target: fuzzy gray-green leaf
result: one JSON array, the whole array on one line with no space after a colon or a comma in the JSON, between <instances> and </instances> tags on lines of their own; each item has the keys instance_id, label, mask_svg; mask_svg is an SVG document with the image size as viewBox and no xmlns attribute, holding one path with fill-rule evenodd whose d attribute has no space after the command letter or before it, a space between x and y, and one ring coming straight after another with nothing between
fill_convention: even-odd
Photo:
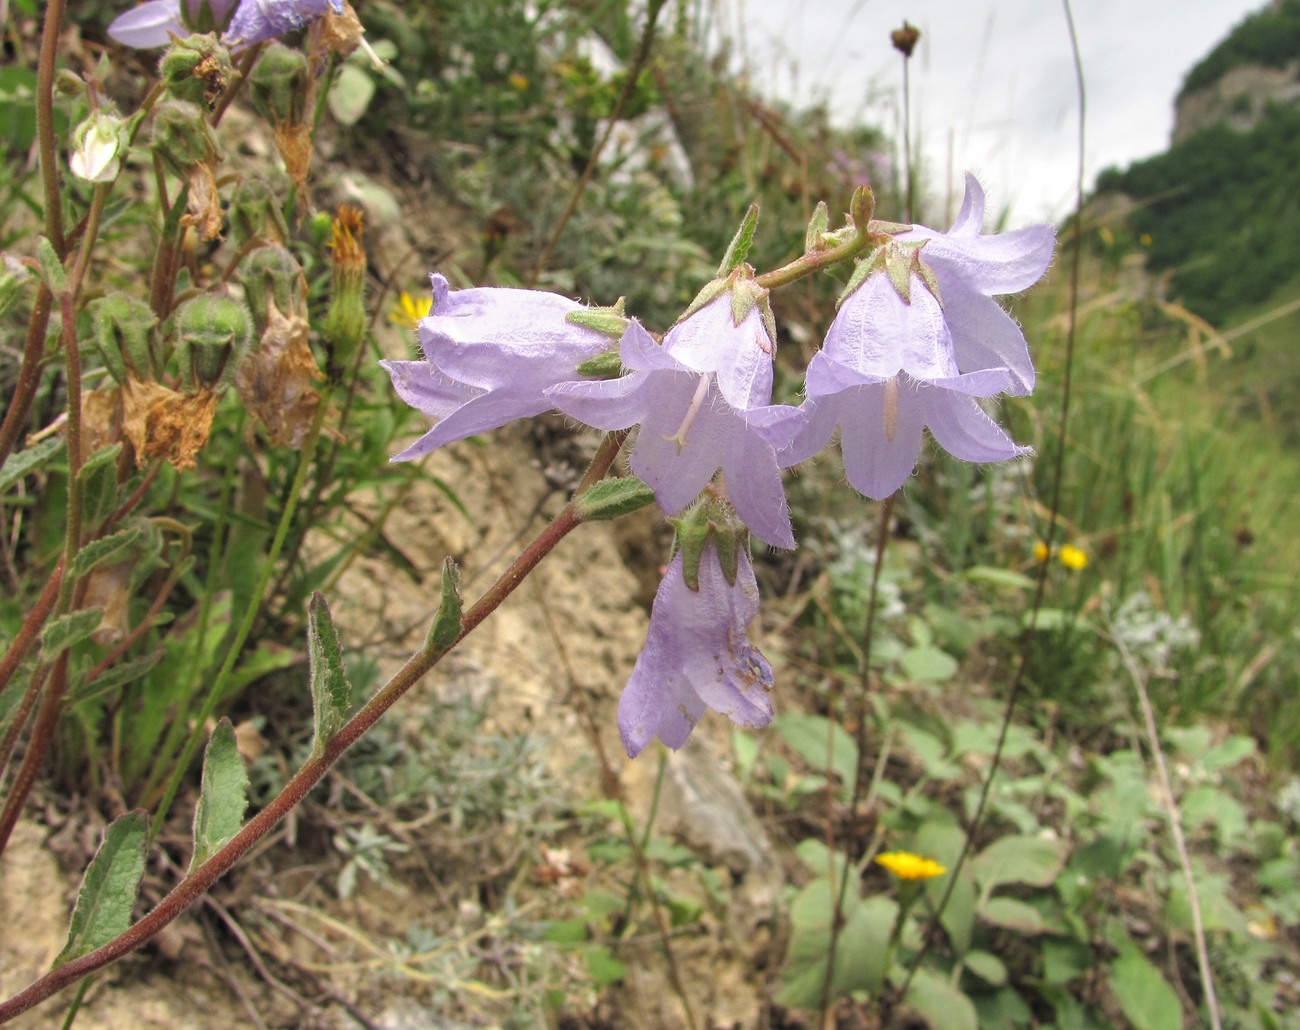
<instances>
[{"instance_id":1,"label":"fuzzy gray-green leaf","mask_svg":"<svg viewBox=\"0 0 1300 1030\"><path fill-rule=\"evenodd\" d=\"M54 968L94 950L123 933L131 925L131 913L143 873L148 817L141 809L122 815L105 829L102 842L84 876L71 919L67 943L53 964Z\"/></svg>"},{"instance_id":2,"label":"fuzzy gray-green leaf","mask_svg":"<svg viewBox=\"0 0 1300 1030\"><path fill-rule=\"evenodd\" d=\"M308 642L310 679L314 718L313 752L322 749L344 723L351 701L351 690L342 661L341 646L324 597L318 592L314 592L309 604Z\"/></svg>"},{"instance_id":3,"label":"fuzzy gray-green leaf","mask_svg":"<svg viewBox=\"0 0 1300 1030\"><path fill-rule=\"evenodd\" d=\"M717 273L719 278L725 277L745 261L753 241L759 217L759 205L751 204L745 215L737 232L730 244Z\"/></svg>"},{"instance_id":4,"label":"fuzzy gray-green leaf","mask_svg":"<svg viewBox=\"0 0 1300 1030\"><path fill-rule=\"evenodd\" d=\"M459 570L452 558L446 557L443 567L440 604L427 637L427 644L436 653L441 654L451 647L459 638L461 630L462 604Z\"/></svg>"},{"instance_id":5,"label":"fuzzy gray-green leaf","mask_svg":"<svg viewBox=\"0 0 1300 1030\"><path fill-rule=\"evenodd\" d=\"M248 779L237 748L233 726L228 718L222 718L214 730L205 752L200 799L196 807L193 831L194 847L190 870L195 869L206 861L231 839L241 829L246 808Z\"/></svg>"},{"instance_id":6,"label":"fuzzy gray-green leaf","mask_svg":"<svg viewBox=\"0 0 1300 1030\"><path fill-rule=\"evenodd\" d=\"M103 619L103 608L93 607L72 612L59 617L47 624L41 634L41 651L44 661L51 661L62 651L87 638L97 629Z\"/></svg>"}]
</instances>

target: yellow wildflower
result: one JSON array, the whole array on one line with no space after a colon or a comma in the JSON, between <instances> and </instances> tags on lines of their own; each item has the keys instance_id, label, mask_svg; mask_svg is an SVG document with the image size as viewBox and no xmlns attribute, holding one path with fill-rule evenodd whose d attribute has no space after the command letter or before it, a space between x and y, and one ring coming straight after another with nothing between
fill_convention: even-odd
<instances>
[{"instance_id":1,"label":"yellow wildflower","mask_svg":"<svg viewBox=\"0 0 1300 1030\"><path fill-rule=\"evenodd\" d=\"M1087 554L1080 548L1070 545L1062 545L1058 556L1061 563L1075 572L1083 569L1089 564Z\"/></svg>"},{"instance_id":2,"label":"yellow wildflower","mask_svg":"<svg viewBox=\"0 0 1300 1030\"><path fill-rule=\"evenodd\" d=\"M946 868L934 860L903 851L879 854L874 861L902 879L910 881L925 880L940 876L946 872Z\"/></svg>"},{"instance_id":3,"label":"yellow wildflower","mask_svg":"<svg viewBox=\"0 0 1300 1030\"><path fill-rule=\"evenodd\" d=\"M1034 544L1033 553L1034 560L1039 563L1043 563L1048 559L1049 553L1048 546L1043 541L1039 541Z\"/></svg>"},{"instance_id":4,"label":"yellow wildflower","mask_svg":"<svg viewBox=\"0 0 1300 1030\"><path fill-rule=\"evenodd\" d=\"M432 295L416 301L407 291L402 291L395 306L389 311L389 319L393 324L410 329L415 328L419 320L429 315L432 305Z\"/></svg>"}]
</instances>

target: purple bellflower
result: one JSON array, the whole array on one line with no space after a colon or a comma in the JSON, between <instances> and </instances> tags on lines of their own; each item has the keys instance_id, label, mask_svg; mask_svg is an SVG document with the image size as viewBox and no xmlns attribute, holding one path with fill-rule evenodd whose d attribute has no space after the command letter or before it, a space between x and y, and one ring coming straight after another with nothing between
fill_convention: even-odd
<instances>
[{"instance_id":1,"label":"purple bellflower","mask_svg":"<svg viewBox=\"0 0 1300 1030\"><path fill-rule=\"evenodd\" d=\"M224 41L234 48L246 47L275 38L300 28L324 16L328 11L340 16L344 11L343 0L241 0L224 34Z\"/></svg>"},{"instance_id":2,"label":"purple bellflower","mask_svg":"<svg viewBox=\"0 0 1300 1030\"><path fill-rule=\"evenodd\" d=\"M452 291L445 276L432 275L433 304L431 314L418 322L418 332L425 360L383 361L397 393L407 404L440 421L393 461L419 458L446 444L499 427L512 420L539 415L556 407L546 388L577 377L576 366L610 348L610 339L596 330L569 322L567 315L588 309L557 294L508 288L480 288Z\"/></svg>"},{"instance_id":3,"label":"purple bellflower","mask_svg":"<svg viewBox=\"0 0 1300 1030\"><path fill-rule=\"evenodd\" d=\"M638 322L629 323L620 343L620 359L630 373L616 380L561 383L549 392L556 408L602 431L640 426L630 460L631 470L654 491L660 507L671 516L691 503L721 468L727 493L741 519L755 535L773 546L792 549L795 545L775 447L788 443L800 421L799 408L770 405L775 336L764 291L743 279L738 287L728 287L670 328L661 347ZM741 289L750 296L749 308L737 316Z\"/></svg>"},{"instance_id":4,"label":"purple bellflower","mask_svg":"<svg viewBox=\"0 0 1300 1030\"><path fill-rule=\"evenodd\" d=\"M745 547L738 550L734 584L727 581L715 542L705 545L699 561L697 590L688 586L684 574L684 552L679 550L666 570L653 603L647 640L620 699L617 721L628 756L635 759L656 734L671 749L681 748L707 707L727 716L735 723L758 728L768 725L773 715L771 666L746 636L746 628L758 612L759 596L752 566Z\"/></svg>"},{"instance_id":5,"label":"purple bellflower","mask_svg":"<svg viewBox=\"0 0 1300 1030\"><path fill-rule=\"evenodd\" d=\"M917 225L893 239L859 267L821 349L810 364L806 378L805 425L780 455L781 466L795 465L822 450L838 427L846 475L852 487L868 497L883 499L898 489L910 475L920 453L925 426L941 446L960 459L976 462L1003 460L1025 454L983 410L977 400L1006 392L1023 396L1033 388L1034 372L1022 332L991 296L1027 288L1043 274L1051 260L1054 234L1048 225L995 236L980 236L984 193L969 175L965 203L953 228L944 235Z\"/></svg>"},{"instance_id":6,"label":"purple bellflower","mask_svg":"<svg viewBox=\"0 0 1300 1030\"><path fill-rule=\"evenodd\" d=\"M185 17L182 16L181 0L148 0L119 15L109 26L107 32L110 38L123 45L138 49L146 49L166 46L172 36L183 38L206 25L203 10L206 1L211 22L206 28L218 29L223 26L238 0L185 0Z\"/></svg>"}]
</instances>

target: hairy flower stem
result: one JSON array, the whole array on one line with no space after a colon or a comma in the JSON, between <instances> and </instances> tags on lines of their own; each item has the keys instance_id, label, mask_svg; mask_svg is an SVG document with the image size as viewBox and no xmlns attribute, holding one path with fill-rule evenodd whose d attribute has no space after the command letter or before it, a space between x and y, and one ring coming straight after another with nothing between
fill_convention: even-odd
<instances>
[{"instance_id":1,"label":"hairy flower stem","mask_svg":"<svg viewBox=\"0 0 1300 1030\"><path fill-rule=\"evenodd\" d=\"M884 238L868 230L854 232L846 242L825 250L812 250L782 267L756 276L754 281L763 288L774 289L788 285L815 272L852 258L866 249L869 245L882 243Z\"/></svg>"},{"instance_id":2,"label":"hairy flower stem","mask_svg":"<svg viewBox=\"0 0 1300 1030\"><path fill-rule=\"evenodd\" d=\"M382 715L509 596L538 564L583 520L576 501L582 491L605 476L627 435L618 433L607 436L583 479L577 494L519 555L487 592L463 616L459 636L445 648L438 651L428 644L411 656L398 672L330 739L304 763L280 793L250 820L224 847L182 879L153 909L122 934L92 952L63 964L0 1004L0 1023L7 1022L92 972L135 950L175 919L210 888L277 825L310 792L349 747L365 734Z\"/></svg>"},{"instance_id":3,"label":"hairy flower stem","mask_svg":"<svg viewBox=\"0 0 1300 1030\"><path fill-rule=\"evenodd\" d=\"M45 232L61 261L66 255L66 242L64 238L62 203L57 152L57 139L53 122L53 91L57 53L65 0L48 0L43 25L37 75L36 106L36 121L37 139L44 190Z\"/></svg>"}]
</instances>

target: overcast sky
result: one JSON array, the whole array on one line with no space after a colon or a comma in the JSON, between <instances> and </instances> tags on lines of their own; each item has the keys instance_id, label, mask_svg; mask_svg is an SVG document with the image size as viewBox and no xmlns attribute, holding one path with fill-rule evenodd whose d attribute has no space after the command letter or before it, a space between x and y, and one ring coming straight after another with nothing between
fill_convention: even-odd
<instances>
[{"instance_id":1,"label":"overcast sky","mask_svg":"<svg viewBox=\"0 0 1300 1030\"><path fill-rule=\"evenodd\" d=\"M828 99L840 122L857 119L895 131L899 125L900 55L890 47L889 32L908 20L923 32L911 65L913 123L937 179L947 179L949 142L953 151L952 181L958 184L965 169L978 174L989 193L991 211L1008 204L1017 223L1062 216L1072 206L1077 156L1077 97L1067 25L1059 0L723 0L714 7L726 33L743 48L759 91L799 102ZM1157 153L1167 146L1173 123L1173 100L1186 72L1249 13L1264 6L1265 0L1074 0L1074 15L1087 87L1086 187L1102 168Z\"/></svg>"}]
</instances>

